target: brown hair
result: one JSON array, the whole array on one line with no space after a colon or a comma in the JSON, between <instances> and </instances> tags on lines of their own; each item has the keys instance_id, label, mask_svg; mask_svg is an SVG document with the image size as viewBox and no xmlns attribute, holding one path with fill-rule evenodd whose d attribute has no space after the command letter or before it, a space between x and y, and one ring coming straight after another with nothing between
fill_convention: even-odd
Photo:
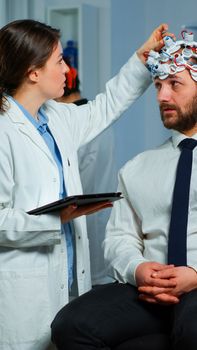
<instances>
[{"instance_id":1,"label":"brown hair","mask_svg":"<svg viewBox=\"0 0 197 350\"><path fill-rule=\"evenodd\" d=\"M22 84L28 73L30 68L40 68L44 66L49 57L50 57L60 38L60 32L59 30L40 22L32 20L18 20L8 24L0 29L0 112L4 112L6 108L5 103L5 93L12 96L19 86Z\"/></svg>"}]
</instances>

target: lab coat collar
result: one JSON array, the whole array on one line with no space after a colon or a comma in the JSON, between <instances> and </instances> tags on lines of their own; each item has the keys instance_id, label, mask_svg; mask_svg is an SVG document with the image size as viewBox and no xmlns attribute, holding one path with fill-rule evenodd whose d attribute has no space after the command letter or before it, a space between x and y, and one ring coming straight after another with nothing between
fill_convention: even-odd
<instances>
[{"instance_id":1,"label":"lab coat collar","mask_svg":"<svg viewBox=\"0 0 197 350\"><path fill-rule=\"evenodd\" d=\"M7 97L8 103L9 103L9 107L7 111L7 114L12 123L18 124L18 130L24 134L32 140L46 155L55 166L56 166L55 159L54 161L53 157L44 140L40 135L38 131L35 127L25 116L17 104L11 98Z\"/></svg>"}]
</instances>

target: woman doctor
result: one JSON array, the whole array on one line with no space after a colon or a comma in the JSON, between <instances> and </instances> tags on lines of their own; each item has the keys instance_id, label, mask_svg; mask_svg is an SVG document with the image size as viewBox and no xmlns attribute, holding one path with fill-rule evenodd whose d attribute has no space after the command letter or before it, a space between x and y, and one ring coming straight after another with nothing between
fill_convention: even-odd
<instances>
[{"instance_id":1,"label":"woman doctor","mask_svg":"<svg viewBox=\"0 0 197 350\"><path fill-rule=\"evenodd\" d=\"M108 82L105 93L98 95L94 101L80 107L69 104L57 103L53 99L63 95L65 83L65 73L68 69L62 58L62 50L59 31L44 24L31 20L19 20L8 24L0 30L0 349L5 350L46 350L54 348L50 342L50 324L57 311L68 302L68 293L73 281L73 271L76 270L77 289L79 295L90 289L89 253L85 219L84 215L100 209L100 204L78 209L75 205L56 214L47 214L38 216L26 214L29 210L59 199L65 195L80 194L82 190L78 171L77 150L82 144L87 143L111 123L144 92L150 83L149 73L141 62L144 58L143 53L153 48L162 46L162 31L166 29L166 24L158 27L143 47L130 59L117 76ZM73 248L75 244L76 259L73 259ZM105 202L103 207L111 205Z\"/></svg>"}]
</instances>

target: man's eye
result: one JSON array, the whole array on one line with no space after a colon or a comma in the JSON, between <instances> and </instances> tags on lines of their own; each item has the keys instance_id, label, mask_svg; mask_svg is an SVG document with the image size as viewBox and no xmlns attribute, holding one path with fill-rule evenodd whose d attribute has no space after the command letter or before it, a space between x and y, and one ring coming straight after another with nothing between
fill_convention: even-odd
<instances>
[{"instance_id":1,"label":"man's eye","mask_svg":"<svg viewBox=\"0 0 197 350\"><path fill-rule=\"evenodd\" d=\"M159 84L155 84L155 86L156 90L160 90L161 88L161 84L157 83Z\"/></svg>"},{"instance_id":2,"label":"man's eye","mask_svg":"<svg viewBox=\"0 0 197 350\"><path fill-rule=\"evenodd\" d=\"M179 84L179 82L177 81L171 81L171 85L174 87L178 86Z\"/></svg>"}]
</instances>

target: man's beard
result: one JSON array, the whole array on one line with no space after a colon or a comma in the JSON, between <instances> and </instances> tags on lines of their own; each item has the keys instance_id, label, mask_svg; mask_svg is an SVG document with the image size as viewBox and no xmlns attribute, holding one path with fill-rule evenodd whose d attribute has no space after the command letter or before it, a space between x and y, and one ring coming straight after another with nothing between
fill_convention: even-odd
<instances>
[{"instance_id":1,"label":"man's beard","mask_svg":"<svg viewBox=\"0 0 197 350\"><path fill-rule=\"evenodd\" d=\"M197 121L197 95L195 95L192 99L185 107L185 111L183 112L178 106L171 104L166 103L162 103L160 104L160 108L161 118L165 127L168 129L172 129L176 130L180 132L188 131L194 127L196 125ZM165 116L165 110L166 108L171 109L173 109L173 114L176 113L176 116L171 117L169 116Z\"/></svg>"}]
</instances>

